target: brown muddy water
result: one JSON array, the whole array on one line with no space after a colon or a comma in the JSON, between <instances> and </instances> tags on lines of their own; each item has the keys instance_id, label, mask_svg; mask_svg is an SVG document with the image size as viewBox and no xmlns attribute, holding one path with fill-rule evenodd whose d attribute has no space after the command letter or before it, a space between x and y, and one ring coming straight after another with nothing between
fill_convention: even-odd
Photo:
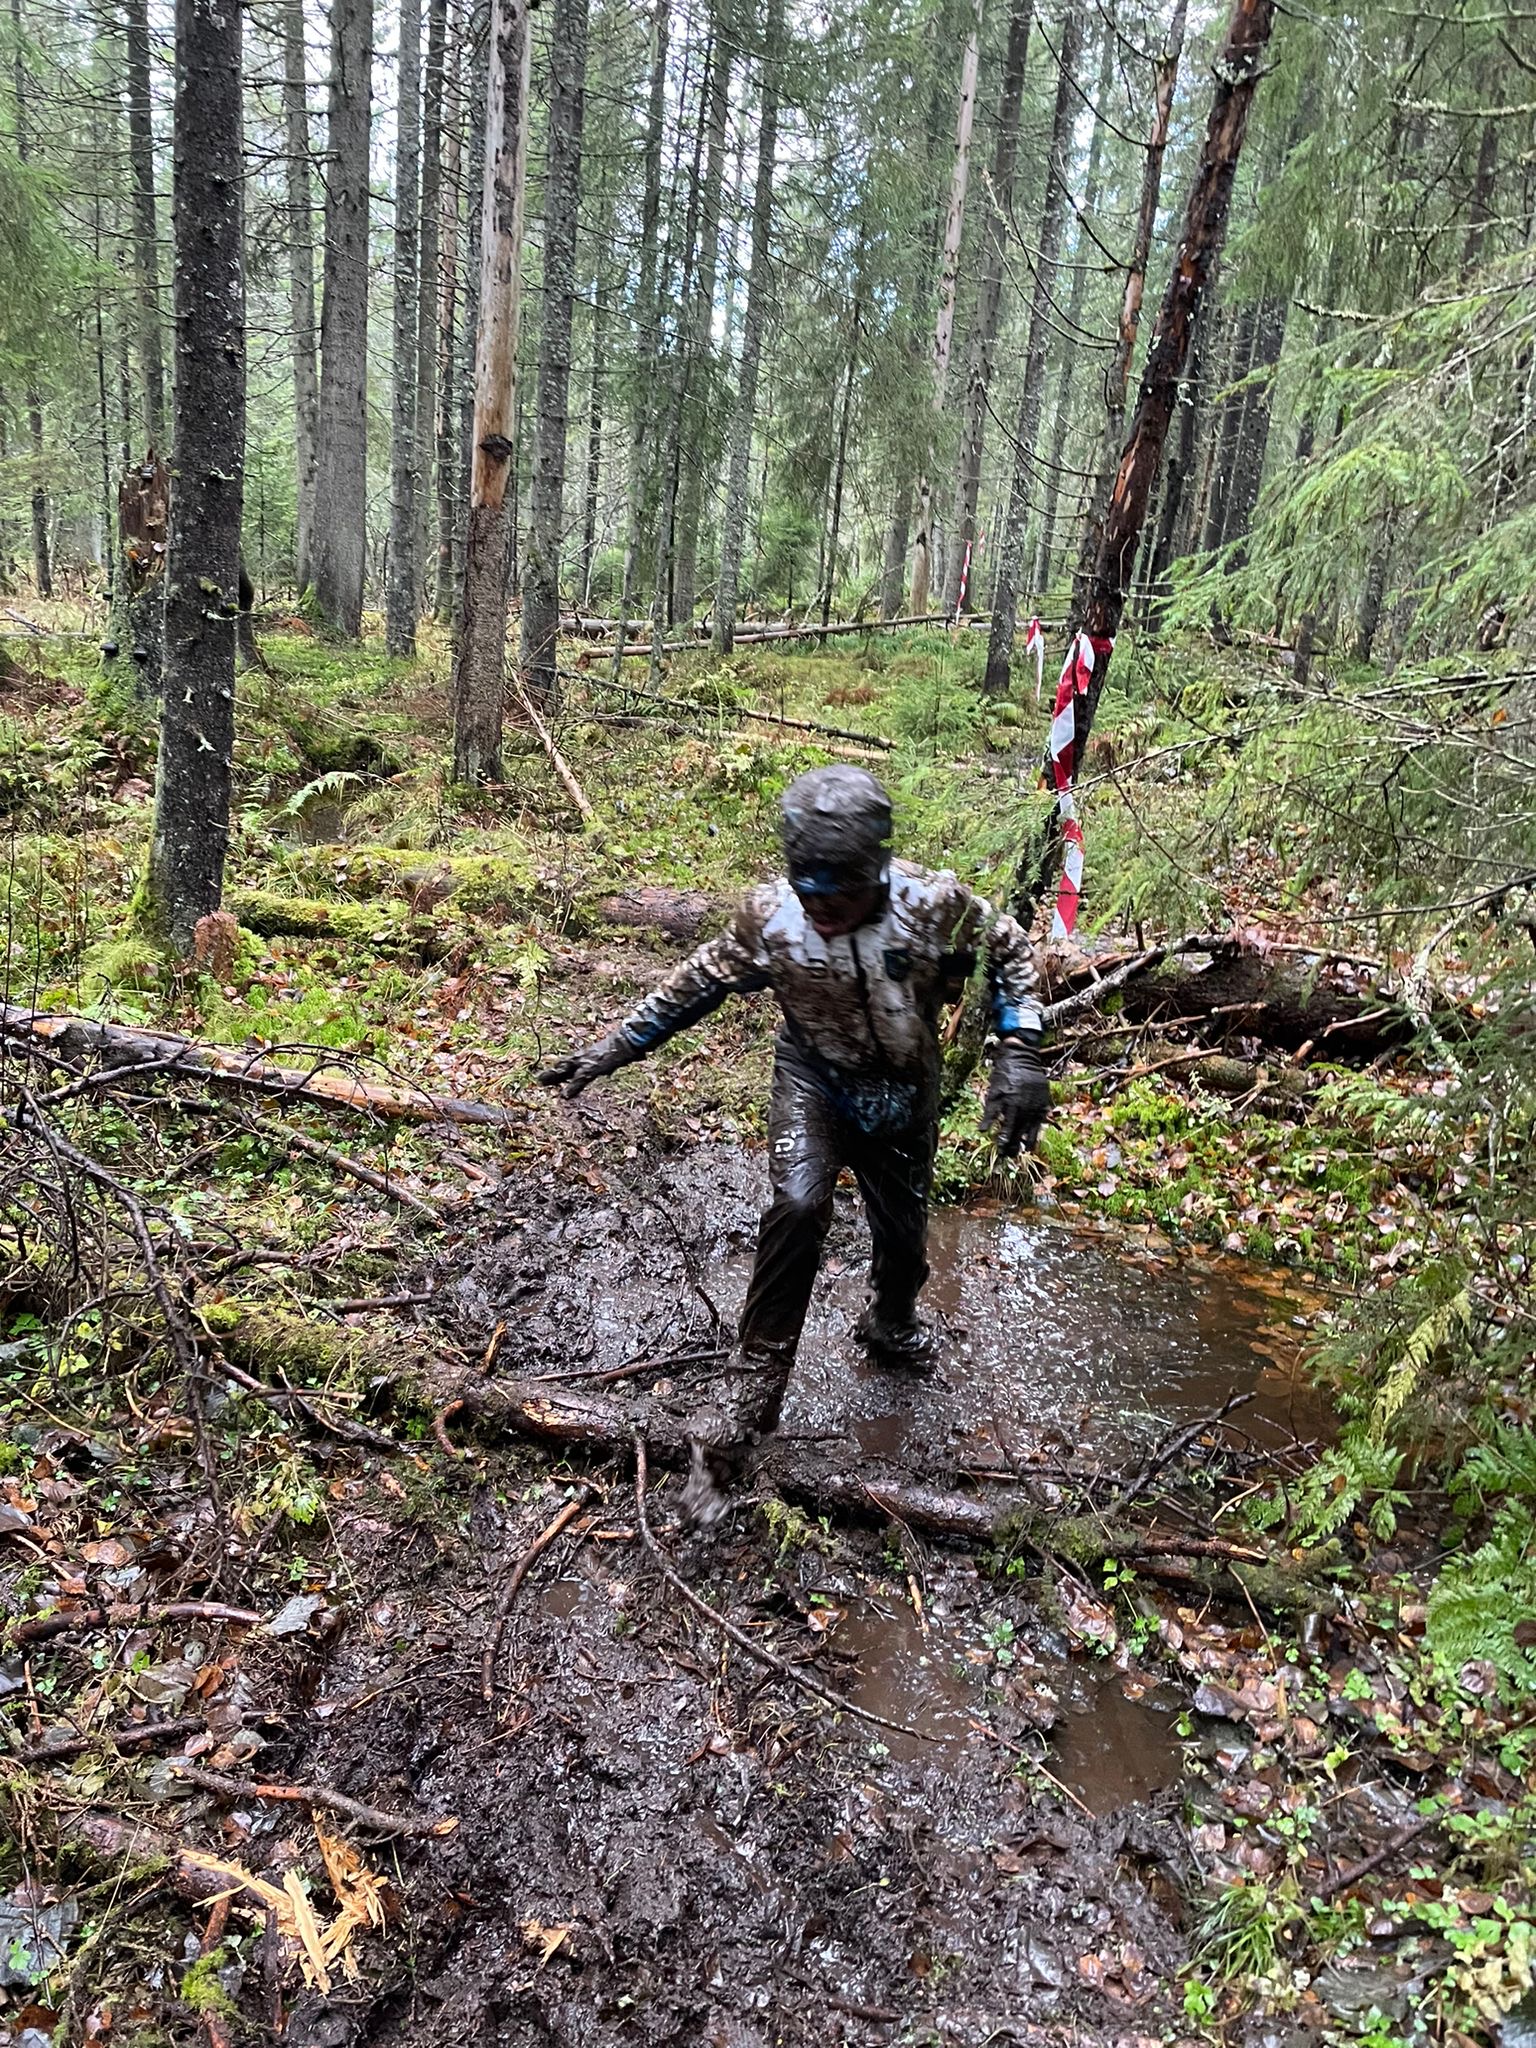
<instances>
[{"instance_id":1,"label":"brown muddy water","mask_svg":"<svg viewBox=\"0 0 1536 2048\"><path fill-rule=\"evenodd\" d=\"M296 1773L458 1817L451 1836L401 1850L407 1929L369 1988L304 2003L289 2022L289 2048L408 2043L499 2048L864 2043L1129 2042L1179 2024L1173 1975L1187 1951L1182 1895L1190 1876L1174 1720L1185 1701L1112 1644L1069 1632L1059 1597L900 1530L821 1524L748 1499L709 1536L684 1536L669 1516L674 1479L658 1478L652 1510L678 1571L742 1629L902 1733L831 1714L688 1611L635 1540L631 1478L598 1459L553 1472L546 1452L518 1447L457 1471L461 1520L410 1534L378 1515L338 1516L335 1533L371 1603L316 1674ZM1244 1390L1254 1432L1311 1434L1322 1420L1292 1372L1306 1305L1229 1262L1199 1263L1018 1215L938 1214L928 1306L945 1335L938 1371L922 1383L871 1372L850 1342L866 1246L855 1203L843 1199L783 1428L845 1449L850 1464L944 1475L1072 1450L1118 1463ZM560 1377L699 1352L730 1323L744 1286L762 1186L758 1161L718 1146L515 1175L476 1214L438 1266L432 1322L466 1352L502 1325L497 1371ZM479 1698L479 1647L507 1574L580 1476L599 1490L593 1520L542 1555L512 1609L493 1708ZM684 1396L707 1367L663 1366Z\"/></svg>"}]
</instances>

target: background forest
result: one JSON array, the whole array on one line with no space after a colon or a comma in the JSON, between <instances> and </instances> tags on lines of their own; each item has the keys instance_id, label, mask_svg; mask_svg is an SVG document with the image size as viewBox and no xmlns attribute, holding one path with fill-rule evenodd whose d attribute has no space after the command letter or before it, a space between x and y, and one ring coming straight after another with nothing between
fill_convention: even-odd
<instances>
[{"instance_id":1,"label":"background forest","mask_svg":"<svg viewBox=\"0 0 1536 2048\"><path fill-rule=\"evenodd\" d=\"M314 2042L795 2040L1525 2044L1536 2026L1536 1099L1531 1051L1536 886L1536 15L1498 0L850 0L249 0L0 0L0 2044ZM784 785L828 759L861 760L891 787L902 849L1035 920L1048 982L1053 1109L1036 1158L1006 1165L979 1129L982 1004L950 1013L934 1231L945 1362L927 1389L871 1392L838 1333L863 1242L841 1211L784 1438L715 1537L675 1530L664 1389L698 1391L722 1358L758 1189L773 1019L743 1003L571 1106L529 1077L612 1022L770 866Z\"/></svg>"}]
</instances>

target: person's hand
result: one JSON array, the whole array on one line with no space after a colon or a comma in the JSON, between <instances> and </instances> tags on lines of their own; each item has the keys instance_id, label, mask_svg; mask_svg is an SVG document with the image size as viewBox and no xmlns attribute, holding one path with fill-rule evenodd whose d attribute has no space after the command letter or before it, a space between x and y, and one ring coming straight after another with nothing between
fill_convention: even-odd
<instances>
[{"instance_id":1,"label":"person's hand","mask_svg":"<svg viewBox=\"0 0 1536 2048\"><path fill-rule=\"evenodd\" d=\"M980 1125L982 1132L992 1132L1000 1158L1012 1158L1022 1149L1033 1151L1050 1107L1049 1082L1038 1042L1012 1035L998 1043Z\"/></svg>"},{"instance_id":2,"label":"person's hand","mask_svg":"<svg viewBox=\"0 0 1536 2048\"><path fill-rule=\"evenodd\" d=\"M631 1062L636 1057L634 1047L620 1033L614 1033L540 1071L535 1078L540 1085L559 1088L567 1100L574 1099L595 1080L611 1073Z\"/></svg>"}]
</instances>

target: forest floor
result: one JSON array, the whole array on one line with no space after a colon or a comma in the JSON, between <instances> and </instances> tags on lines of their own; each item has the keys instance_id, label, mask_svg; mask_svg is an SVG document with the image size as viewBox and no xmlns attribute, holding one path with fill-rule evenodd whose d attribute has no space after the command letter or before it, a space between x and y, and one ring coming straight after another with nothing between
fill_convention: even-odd
<instances>
[{"instance_id":1,"label":"forest floor","mask_svg":"<svg viewBox=\"0 0 1536 2048\"><path fill-rule=\"evenodd\" d=\"M540 1382L544 1408L600 1391L618 1442L708 1371L741 1295L759 1200L770 1019L746 1004L571 1106L526 1085L536 1062L601 1030L772 861L773 800L816 741L744 710L839 725L899 790L904 850L969 874L1006 874L1032 777L1033 707L984 715L969 685L976 651L934 635L828 652L675 662L666 712L573 678L557 734L601 822L582 832L532 735L510 733L506 785L470 796L443 781L445 662L339 653L276 621L243 685L231 949L199 975L171 975L128 918L147 840L153 729L147 711L100 686L92 642L51 635L0 649L9 998L503 1106L505 1127L375 1120L173 1080L78 1095L49 1116L139 1202L202 1365L193 1404L103 1182L59 1198L50 1157L8 1169L0 1315L0 1670L0 2041L576 2044L1241 2040L1487 2038L1531 1982L1531 1729L1488 1659L1447 1670L1425 1634L1447 1505L1433 1471L1398 1477L1384 1518L1337 1460L1325 1369L1427 1264L1487 1173L1474 1136L1435 1124L1438 1079L1401 1048L1349 1065L1277 1056L1250 1032L1252 1002L1177 1022L1087 1011L1061 1034L1056 1116L1041 1160L999 1173L964 1090L945 1119L931 1302L944 1342L933 1382L889 1382L853 1350L863 1222L843 1200L784 1426L787 1453L839 1478L838 1509L763 1473L718 1532L682 1534L663 1452L639 1491L633 1456L498 1428L474 1390ZM1104 959L1225 915L1357 1002L1380 967L1332 960L1294 845L1230 844L1198 904L1147 898L1089 944ZM1199 815L1194 776L1100 794L1089 857ZM1014 1505L983 1540L943 1541L888 1510L905 1482ZM1104 722L1111 767L1181 741L1150 680L1133 677ZM1287 1504L1312 1510L1310 1548L1289 1539ZM7 1043L8 1089L44 1085Z\"/></svg>"}]
</instances>

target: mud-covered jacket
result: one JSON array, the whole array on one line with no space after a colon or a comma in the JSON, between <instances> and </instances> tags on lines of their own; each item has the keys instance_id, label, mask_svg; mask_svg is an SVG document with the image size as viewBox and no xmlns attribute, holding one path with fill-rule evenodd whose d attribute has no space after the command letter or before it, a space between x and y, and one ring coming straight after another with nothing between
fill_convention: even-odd
<instances>
[{"instance_id":1,"label":"mud-covered jacket","mask_svg":"<svg viewBox=\"0 0 1536 2048\"><path fill-rule=\"evenodd\" d=\"M880 912L847 937L819 937L786 879L765 883L749 892L727 930L701 947L640 1003L617 1029L638 1057L717 1008L729 995L772 989L782 1009L788 1040L814 1064L836 1075L920 1081L937 1065L937 1020L943 1004L956 998L983 950L986 956L994 1028L1001 1036L1040 1029L1039 968L1026 932L1017 920L997 911L948 872L929 872L900 861L892 863L886 900Z\"/></svg>"}]
</instances>

